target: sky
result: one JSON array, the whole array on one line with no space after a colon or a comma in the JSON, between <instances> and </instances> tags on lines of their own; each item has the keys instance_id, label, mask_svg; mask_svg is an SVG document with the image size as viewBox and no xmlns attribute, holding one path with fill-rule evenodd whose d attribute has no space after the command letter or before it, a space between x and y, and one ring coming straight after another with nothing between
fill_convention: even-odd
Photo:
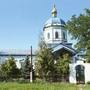
<instances>
[{"instance_id":1,"label":"sky","mask_svg":"<svg viewBox=\"0 0 90 90\"><path fill-rule=\"evenodd\" d=\"M58 17L59 17L65 21L66 23L69 19L70 21L71 16L75 14L78 15L81 13L84 13L84 9L86 8L90 8L90 0L0 0L0 49L29 49L32 44L32 47L36 49L38 46L39 37L41 33L43 30L44 23L51 17L51 13L52 7L54 3L55 2L58 13Z\"/></svg>"}]
</instances>

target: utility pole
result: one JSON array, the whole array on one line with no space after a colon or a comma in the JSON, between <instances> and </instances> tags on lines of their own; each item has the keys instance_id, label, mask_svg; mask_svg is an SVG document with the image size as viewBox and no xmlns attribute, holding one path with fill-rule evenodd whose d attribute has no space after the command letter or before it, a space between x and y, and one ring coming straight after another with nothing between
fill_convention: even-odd
<instances>
[{"instance_id":1,"label":"utility pole","mask_svg":"<svg viewBox=\"0 0 90 90\"><path fill-rule=\"evenodd\" d=\"M30 77L30 81L32 84L33 80L33 70L32 59L32 45L31 48L31 62L30 60L31 66Z\"/></svg>"}]
</instances>

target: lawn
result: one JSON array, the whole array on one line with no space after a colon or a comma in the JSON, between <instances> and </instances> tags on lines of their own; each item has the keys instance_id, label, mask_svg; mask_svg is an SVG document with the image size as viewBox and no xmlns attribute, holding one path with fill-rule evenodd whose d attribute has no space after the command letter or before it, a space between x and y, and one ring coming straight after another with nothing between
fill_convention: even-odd
<instances>
[{"instance_id":1,"label":"lawn","mask_svg":"<svg viewBox=\"0 0 90 90\"><path fill-rule=\"evenodd\" d=\"M79 87L79 86L71 84L59 83L35 83L31 84L29 83L25 84L15 83L0 83L0 90L80 90ZM90 90L90 86L88 85L84 86L83 85L83 90Z\"/></svg>"}]
</instances>

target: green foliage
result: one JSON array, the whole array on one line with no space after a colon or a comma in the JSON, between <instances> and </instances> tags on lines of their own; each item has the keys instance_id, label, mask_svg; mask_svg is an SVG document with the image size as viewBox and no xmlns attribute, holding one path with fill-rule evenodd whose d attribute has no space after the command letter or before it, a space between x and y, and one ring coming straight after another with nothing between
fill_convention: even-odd
<instances>
[{"instance_id":1,"label":"green foliage","mask_svg":"<svg viewBox=\"0 0 90 90\"><path fill-rule=\"evenodd\" d=\"M29 58L29 56L27 56L25 60L24 64L22 68L22 72L24 79L29 79L30 77L31 65Z\"/></svg>"},{"instance_id":2,"label":"green foliage","mask_svg":"<svg viewBox=\"0 0 90 90\"><path fill-rule=\"evenodd\" d=\"M59 57L59 59L58 59L56 64L55 67L56 65L56 70L58 74L60 74L62 78L66 80L66 79L69 74L69 64L71 59L70 58L68 54L64 54L63 57ZM65 77L66 77L66 78L65 79Z\"/></svg>"},{"instance_id":3,"label":"green foliage","mask_svg":"<svg viewBox=\"0 0 90 90\"><path fill-rule=\"evenodd\" d=\"M88 64L89 62L90 64L90 49L87 49L86 56Z\"/></svg>"},{"instance_id":4,"label":"green foliage","mask_svg":"<svg viewBox=\"0 0 90 90\"><path fill-rule=\"evenodd\" d=\"M69 68L70 58L68 54L64 54L62 58L60 56L59 59L57 61L57 65L56 63L57 67L57 71L61 73L60 74L64 75L69 73Z\"/></svg>"},{"instance_id":5,"label":"green foliage","mask_svg":"<svg viewBox=\"0 0 90 90\"><path fill-rule=\"evenodd\" d=\"M90 9L85 9L85 14L80 14L79 16L73 15L71 19L71 20L68 21L66 27L69 31L74 39L77 39L77 42L76 47L79 49L84 48L86 51L87 56L89 63L90 61L90 52L89 54L90 50Z\"/></svg>"},{"instance_id":6,"label":"green foliage","mask_svg":"<svg viewBox=\"0 0 90 90\"><path fill-rule=\"evenodd\" d=\"M5 61L6 62L2 64L1 67L1 72L3 77L8 80L9 79L14 78L18 78L20 74L20 71L17 67L15 61L13 57L9 57L11 58L7 58L9 59Z\"/></svg>"},{"instance_id":7,"label":"green foliage","mask_svg":"<svg viewBox=\"0 0 90 90\"><path fill-rule=\"evenodd\" d=\"M90 85L90 81L89 81L86 83Z\"/></svg>"},{"instance_id":8,"label":"green foliage","mask_svg":"<svg viewBox=\"0 0 90 90\"><path fill-rule=\"evenodd\" d=\"M41 77L46 80L47 78L48 77L52 75L53 75L54 71L54 62L53 57L52 50L53 49L49 48L48 47L42 39L39 44L39 50L37 52L37 58L36 56L37 60L36 67L36 72L38 73L39 77Z\"/></svg>"},{"instance_id":9,"label":"green foliage","mask_svg":"<svg viewBox=\"0 0 90 90\"><path fill-rule=\"evenodd\" d=\"M61 77L65 79L65 81L69 74L69 66L70 60L71 60L69 55L67 54L63 54L61 58L60 56L56 61L56 63L54 63L54 60L55 58L52 52L52 50L53 49L49 48L48 47L44 41L42 39L41 42L39 44L39 49L37 53L37 61L35 69L36 69L36 73L39 74L37 75L47 81L47 77L48 77L48 81L52 81L50 80L55 81L60 81L62 80L56 80L59 78L60 79Z\"/></svg>"}]
</instances>

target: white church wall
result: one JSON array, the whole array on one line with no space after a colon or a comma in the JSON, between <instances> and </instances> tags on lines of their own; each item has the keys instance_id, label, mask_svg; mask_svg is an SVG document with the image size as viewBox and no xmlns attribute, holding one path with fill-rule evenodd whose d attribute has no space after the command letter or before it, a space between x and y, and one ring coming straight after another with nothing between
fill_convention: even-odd
<instances>
[{"instance_id":1,"label":"white church wall","mask_svg":"<svg viewBox=\"0 0 90 90\"><path fill-rule=\"evenodd\" d=\"M85 83L86 83L90 81L90 64L89 63L85 63L84 67L85 65Z\"/></svg>"},{"instance_id":2,"label":"white church wall","mask_svg":"<svg viewBox=\"0 0 90 90\"><path fill-rule=\"evenodd\" d=\"M52 27L48 27L50 28L46 28L44 31L44 39L46 43L52 43L52 37L53 39L52 31ZM48 32L50 34L50 38L48 40Z\"/></svg>"},{"instance_id":3,"label":"white church wall","mask_svg":"<svg viewBox=\"0 0 90 90\"><path fill-rule=\"evenodd\" d=\"M18 69L19 68L20 70L21 66L21 63L24 63L26 56L22 58L15 58L16 60L16 64ZM35 67L36 57L34 56L33 55L32 60L33 69L35 69ZM29 57L29 60L31 61L31 57ZM31 62L30 62L30 63L31 63Z\"/></svg>"},{"instance_id":4,"label":"white church wall","mask_svg":"<svg viewBox=\"0 0 90 90\"><path fill-rule=\"evenodd\" d=\"M61 38L61 29L59 28L55 29L57 28L53 28L53 33L54 35L53 36L54 40L60 40ZM56 39L55 33L58 32L58 34L59 38Z\"/></svg>"},{"instance_id":5,"label":"white church wall","mask_svg":"<svg viewBox=\"0 0 90 90\"><path fill-rule=\"evenodd\" d=\"M20 60L16 60L17 69L18 67L20 70L21 66Z\"/></svg>"},{"instance_id":6,"label":"white church wall","mask_svg":"<svg viewBox=\"0 0 90 90\"><path fill-rule=\"evenodd\" d=\"M62 28L59 24L59 26L50 26L46 28L44 28L44 39L47 44L58 44L63 42L67 42L67 32L63 26ZM58 38L56 38L56 31L58 34ZM48 36L49 33L49 38Z\"/></svg>"},{"instance_id":7,"label":"white church wall","mask_svg":"<svg viewBox=\"0 0 90 90\"><path fill-rule=\"evenodd\" d=\"M76 70L73 68L75 68L75 64L69 64L70 71L69 78L69 82L72 83L76 83Z\"/></svg>"},{"instance_id":8,"label":"white church wall","mask_svg":"<svg viewBox=\"0 0 90 90\"><path fill-rule=\"evenodd\" d=\"M84 66L85 70L84 71L85 79L85 83L89 82L90 80L90 64L88 63L83 63L83 61L78 61L77 63L73 63L69 65L70 69L69 82L72 83L77 83L76 78L76 72L75 67L79 65L80 65Z\"/></svg>"}]
</instances>

